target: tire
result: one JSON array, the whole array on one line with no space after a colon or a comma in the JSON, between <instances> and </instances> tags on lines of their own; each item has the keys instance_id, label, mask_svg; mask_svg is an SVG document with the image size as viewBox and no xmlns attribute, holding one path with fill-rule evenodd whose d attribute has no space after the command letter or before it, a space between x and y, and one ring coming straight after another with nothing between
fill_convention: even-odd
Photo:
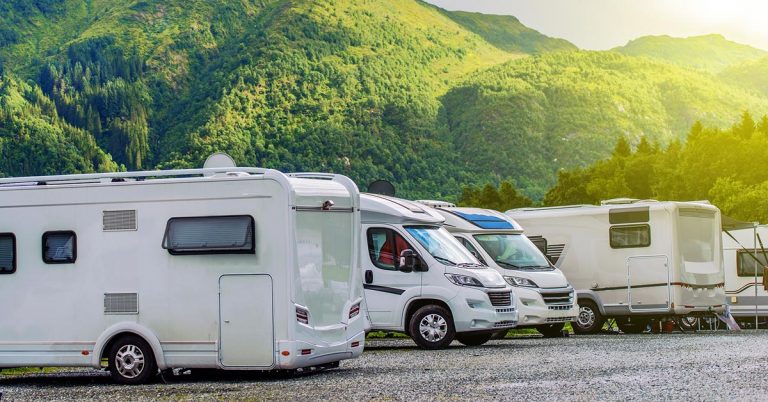
<instances>
[{"instance_id":1,"label":"tire","mask_svg":"<svg viewBox=\"0 0 768 402\"><path fill-rule=\"evenodd\" d=\"M149 344L143 339L134 335L128 335L120 338L114 343L110 349L108 357L108 368L114 381L121 384L135 385L145 383L157 373L157 367L153 352Z\"/></svg>"},{"instance_id":2,"label":"tire","mask_svg":"<svg viewBox=\"0 0 768 402\"><path fill-rule=\"evenodd\" d=\"M646 330L649 320L647 319L637 318L621 317L616 319L617 325L622 332L626 334L638 334L642 333Z\"/></svg>"},{"instance_id":3,"label":"tire","mask_svg":"<svg viewBox=\"0 0 768 402\"><path fill-rule=\"evenodd\" d=\"M494 333L458 333L454 336L459 342L467 346L479 346L484 344L490 340L493 337Z\"/></svg>"},{"instance_id":4,"label":"tire","mask_svg":"<svg viewBox=\"0 0 768 402\"><path fill-rule=\"evenodd\" d=\"M575 334L592 334L599 333L602 329L605 319L600 313L594 302L590 301L579 301L579 314L576 320L571 323Z\"/></svg>"},{"instance_id":5,"label":"tire","mask_svg":"<svg viewBox=\"0 0 768 402\"><path fill-rule=\"evenodd\" d=\"M541 334L546 338L560 337L564 334L562 333L565 323L555 323L553 324L548 324L540 325L536 327L537 331Z\"/></svg>"},{"instance_id":6,"label":"tire","mask_svg":"<svg viewBox=\"0 0 768 402\"><path fill-rule=\"evenodd\" d=\"M698 318L693 316L685 316L676 318L676 322L679 327L685 332L692 332L698 330Z\"/></svg>"},{"instance_id":7,"label":"tire","mask_svg":"<svg viewBox=\"0 0 768 402\"><path fill-rule=\"evenodd\" d=\"M455 330L451 314L447 309L437 305L429 305L419 308L411 317L409 323L409 331L414 342L422 348L431 350L445 348L452 342L455 336Z\"/></svg>"}]
</instances>

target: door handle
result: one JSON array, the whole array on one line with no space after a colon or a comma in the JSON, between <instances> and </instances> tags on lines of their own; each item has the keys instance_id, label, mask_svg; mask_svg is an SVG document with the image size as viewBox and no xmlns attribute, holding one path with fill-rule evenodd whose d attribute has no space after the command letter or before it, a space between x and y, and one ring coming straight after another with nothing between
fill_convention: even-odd
<instances>
[{"instance_id":1,"label":"door handle","mask_svg":"<svg viewBox=\"0 0 768 402\"><path fill-rule=\"evenodd\" d=\"M228 324L229 322L230 324L230 320L224 320L224 323Z\"/></svg>"},{"instance_id":2,"label":"door handle","mask_svg":"<svg viewBox=\"0 0 768 402\"><path fill-rule=\"evenodd\" d=\"M365 283L367 284L371 284L373 281L373 274L372 270L366 270L365 273Z\"/></svg>"}]
</instances>

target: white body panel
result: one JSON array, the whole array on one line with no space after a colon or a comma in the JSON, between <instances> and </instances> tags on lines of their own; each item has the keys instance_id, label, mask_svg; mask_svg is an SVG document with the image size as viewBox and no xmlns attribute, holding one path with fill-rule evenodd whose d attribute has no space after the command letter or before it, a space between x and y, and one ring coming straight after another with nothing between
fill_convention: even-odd
<instances>
[{"instance_id":1,"label":"white body panel","mask_svg":"<svg viewBox=\"0 0 768 402\"><path fill-rule=\"evenodd\" d=\"M529 236L541 236L547 240L549 254L577 291L579 300L593 300L605 316L652 315L683 315L723 310L724 290L719 210L710 204L674 202L639 202L624 205L580 206L510 210L506 212L524 227ZM632 227L646 227L645 241L627 235L627 241L649 242L644 246L611 247L611 234ZM620 235L614 241L624 241Z\"/></svg>"},{"instance_id":2,"label":"white body panel","mask_svg":"<svg viewBox=\"0 0 768 402\"><path fill-rule=\"evenodd\" d=\"M477 252L482 261L505 277L510 276L525 278L535 283L538 287L514 286L514 291L517 301L519 322L517 327L534 327L540 325L574 321L578 313L578 307L575 301L575 295L565 276L558 268L536 270L508 267L504 267L497 263L478 240L477 236L487 236L492 235L525 237L522 228L510 218L496 211L477 208L457 208L443 202L436 210L446 219L445 227L455 236L460 239L465 246L472 247L471 251ZM495 217L502 220L502 226L509 226L509 229L494 228L484 229L461 216L481 216ZM570 301L563 303L563 295ZM541 254L538 250L534 250L537 254Z\"/></svg>"},{"instance_id":3,"label":"white body panel","mask_svg":"<svg viewBox=\"0 0 768 402\"><path fill-rule=\"evenodd\" d=\"M31 366L99 366L110 341L127 332L141 335L152 347L159 368L200 367L235 369L290 369L357 357L362 351L364 320L361 313L350 320L348 310L363 299L359 268L359 196L353 183L343 176L299 174L292 178L272 170L245 168L153 172L139 172L30 178L29 182L46 181L46 185L8 184L9 178L0 181L0 232L15 234L17 265L15 273L0 275L0 303L15 306L0 315L0 367ZM255 252L239 254L173 255L162 246L169 218L231 216L252 216ZM42 260L41 237L45 231L74 231L78 237L75 263L47 264ZM135 229L105 230L105 211L135 211ZM126 294L137 299L137 311L118 313L105 311L107 300L114 293ZM308 247L315 249L315 260L323 260L310 275L300 253ZM301 214L315 214L320 221L312 228L318 236L307 236L303 231ZM296 305L310 310L309 325L297 322ZM323 200L332 200L336 206L327 211L321 208ZM311 354L301 355L301 349L311 349ZM308 281L315 283L313 287L303 285Z\"/></svg>"},{"instance_id":4,"label":"white body panel","mask_svg":"<svg viewBox=\"0 0 768 402\"><path fill-rule=\"evenodd\" d=\"M372 329L406 332L409 318L409 307L420 301L430 300L445 304L451 312L456 332L485 332L513 328L517 321L517 313L513 294L509 305L494 305L489 295L495 293L510 293L511 289L496 271L484 267L463 268L443 264L433 257L405 228L415 226L441 228L443 220L432 208L424 207L424 212L413 212L378 196L363 194L361 198L363 225L361 233L361 265L364 271L368 271L364 285L366 302ZM428 266L426 272L404 272L382 269L375 264L367 248L369 229L391 229L400 235ZM484 287L459 286L449 281L445 274L457 274L475 277ZM456 242L456 248L462 246ZM453 243L453 238L446 234Z\"/></svg>"},{"instance_id":5,"label":"white body panel","mask_svg":"<svg viewBox=\"0 0 768 402\"><path fill-rule=\"evenodd\" d=\"M768 247L768 227L762 225L752 229L742 229L729 231L736 241L724 232L722 237L723 241L723 253L725 272L725 285L726 301L733 316L751 323L755 317L768 317L768 294L763 285L763 264L768 261L761 246L760 241L763 247ZM760 262L749 256L745 249L750 251ZM755 236L759 236L759 241Z\"/></svg>"}]
</instances>

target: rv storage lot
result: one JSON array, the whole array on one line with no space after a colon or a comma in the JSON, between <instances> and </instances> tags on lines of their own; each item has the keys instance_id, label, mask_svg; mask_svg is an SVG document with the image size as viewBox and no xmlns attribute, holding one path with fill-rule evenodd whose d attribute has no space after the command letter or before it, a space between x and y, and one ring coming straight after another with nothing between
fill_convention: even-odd
<instances>
[{"instance_id":1,"label":"rv storage lot","mask_svg":"<svg viewBox=\"0 0 768 402\"><path fill-rule=\"evenodd\" d=\"M343 400L372 400L492 399L499 400L689 399L704 400L763 399L768 392L768 385L760 374L768 365L768 331L756 331L651 335L603 335L555 339L523 338L494 341L483 347L467 348L455 344L447 350L433 352L420 350L409 340L373 340L360 360L343 362L341 369L292 378L278 378L262 375L205 374L198 377L178 377L166 384L159 383L134 387L113 385L105 373L80 369L57 373L2 376L0 382L3 400L97 399L101 400L214 399Z\"/></svg>"}]
</instances>

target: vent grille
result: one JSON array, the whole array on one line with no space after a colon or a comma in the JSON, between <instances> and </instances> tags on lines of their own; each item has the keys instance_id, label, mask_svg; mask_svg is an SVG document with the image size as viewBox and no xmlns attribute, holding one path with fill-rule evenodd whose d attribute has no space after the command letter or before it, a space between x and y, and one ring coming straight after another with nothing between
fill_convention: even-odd
<instances>
[{"instance_id":1,"label":"vent grille","mask_svg":"<svg viewBox=\"0 0 768 402\"><path fill-rule=\"evenodd\" d=\"M494 323L494 328L500 328L513 327L516 325L516 321L504 320L506 321L501 321Z\"/></svg>"},{"instance_id":2,"label":"vent grille","mask_svg":"<svg viewBox=\"0 0 768 402\"><path fill-rule=\"evenodd\" d=\"M105 293L104 298L104 314L138 314L138 293Z\"/></svg>"},{"instance_id":3,"label":"vent grille","mask_svg":"<svg viewBox=\"0 0 768 402\"><path fill-rule=\"evenodd\" d=\"M488 293L492 306L511 306L511 292L491 292L493 293Z\"/></svg>"},{"instance_id":4,"label":"vent grille","mask_svg":"<svg viewBox=\"0 0 768 402\"><path fill-rule=\"evenodd\" d=\"M115 210L113 211L103 211L103 231L133 231L137 230L137 210Z\"/></svg>"},{"instance_id":5,"label":"vent grille","mask_svg":"<svg viewBox=\"0 0 768 402\"><path fill-rule=\"evenodd\" d=\"M569 305L560 305L548 306L548 309L551 310L566 311L571 309L573 305L571 304Z\"/></svg>"},{"instance_id":6,"label":"vent grille","mask_svg":"<svg viewBox=\"0 0 768 402\"><path fill-rule=\"evenodd\" d=\"M547 305L573 305L573 291L550 292L542 291L541 294L544 301Z\"/></svg>"},{"instance_id":7,"label":"vent grille","mask_svg":"<svg viewBox=\"0 0 768 402\"><path fill-rule=\"evenodd\" d=\"M548 323L555 323L566 322L575 321L576 317L558 317L554 318L547 318L546 321Z\"/></svg>"},{"instance_id":8,"label":"vent grille","mask_svg":"<svg viewBox=\"0 0 768 402\"><path fill-rule=\"evenodd\" d=\"M499 313L511 313L515 311L515 308L513 307L509 307L511 308L500 308L496 309L496 312Z\"/></svg>"},{"instance_id":9,"label":"vent grille","mask_svg":"<svg viewBox=\"0 0 768 402\"><path fill-rule=\"evenodd\" d=\"M561 256L565 246L564 244L553 244L547 246L547 255L550 259L553 264L556 264L559 259Z\"/></svg>"}]
</instances>

